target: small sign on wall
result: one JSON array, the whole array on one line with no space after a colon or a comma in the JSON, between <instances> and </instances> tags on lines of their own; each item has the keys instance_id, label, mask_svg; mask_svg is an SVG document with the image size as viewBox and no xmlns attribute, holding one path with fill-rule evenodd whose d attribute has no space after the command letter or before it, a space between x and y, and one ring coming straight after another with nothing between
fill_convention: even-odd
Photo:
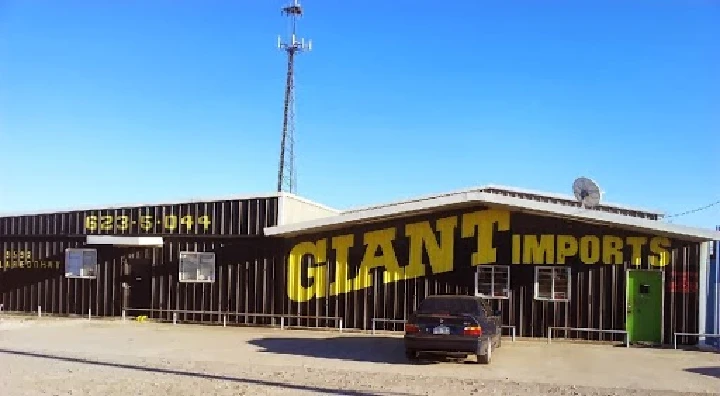
<instances>
[{"instance_id":1,"label":"small sign on wall","mask_svg":"<svg viewBox=\"0 0 720 396\"><path fill-rule=\"evenodd\" d=\"M698 288L698 276L697 272L674 271L671 272L670 287L670 292L681 293L693 293L697 292Z\"/></svg>"}]
</instances>

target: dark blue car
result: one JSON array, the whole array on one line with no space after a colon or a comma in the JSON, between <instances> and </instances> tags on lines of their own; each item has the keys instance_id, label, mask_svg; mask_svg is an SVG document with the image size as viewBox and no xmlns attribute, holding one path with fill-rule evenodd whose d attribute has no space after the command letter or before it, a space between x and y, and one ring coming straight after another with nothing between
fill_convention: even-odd
<instances>
[{"instance_id":1,"label":"dark blue car","mask_svg":"<svg viewBox=\"0 0 720 396\"><path fill-rule=\"evenodd\" d=\"M423 300L415 312L411 315L406 324L404 340L406 357L411 361L415 361L419 359L421 353L426 353L466 357L470 355L475 355L478 363L489 364L492 358L493 350L501 346L501 320L499 311L492 311L486 301L479 297L456 295L433 295Z\"/></svg>"}]
</instances>

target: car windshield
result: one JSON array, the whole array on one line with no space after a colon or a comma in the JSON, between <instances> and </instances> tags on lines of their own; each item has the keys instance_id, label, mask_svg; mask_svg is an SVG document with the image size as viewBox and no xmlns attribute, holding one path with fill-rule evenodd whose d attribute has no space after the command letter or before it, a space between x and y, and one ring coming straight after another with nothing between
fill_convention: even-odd
<instances>
[{"instance_id":1,"label":"car windshield","mask_svg":"<svg viewBox=\"0 0 720 396\"><path fill-rule=\"evenodd\" d=\"M462 314L477 313L481 311L479 305L476 300L468 299L433 298L430 298L423 301L418 308L417 312L420 314L449 314L453 315Z\"/></svg>"}]
</instances>

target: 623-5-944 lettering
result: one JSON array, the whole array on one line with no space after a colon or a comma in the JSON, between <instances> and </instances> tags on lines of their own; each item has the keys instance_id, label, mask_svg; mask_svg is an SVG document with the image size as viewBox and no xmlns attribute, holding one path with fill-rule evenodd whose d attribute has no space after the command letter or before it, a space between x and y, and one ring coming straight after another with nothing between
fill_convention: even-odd
<instances>
[{"instance_id":1,"label":"623-5-944 lettering","mask_svg":"<svg viewBox=\"0 0 720 396\"><path fill-rule=\"evenodd\" d=\"M117 216L107 215L89 215L85 217L84 228L88 231L122 231L131 230L136 228L141 231L149 231L156 230L160 231L193 230L208 230L211 225L211 220L209 216L205 215L199 216L185 215L181 216L175 215L166 215L162 216L144 215L137 216L121 215Z\"/></svg>"}]
</instances>

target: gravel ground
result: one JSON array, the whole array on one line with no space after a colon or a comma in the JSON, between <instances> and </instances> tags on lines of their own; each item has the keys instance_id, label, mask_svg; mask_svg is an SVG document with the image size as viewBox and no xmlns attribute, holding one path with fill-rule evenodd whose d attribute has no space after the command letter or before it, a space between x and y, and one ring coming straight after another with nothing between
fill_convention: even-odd
<instances>
[{"instance_id":1,"label":"gravel ground","mask_svg":"<svg viewBox=\"0 0 720 396\"><path fill-rule=\"evenodd\" d=\"M570 395L720 395L720 353L625 348L591 345L547 344L540 342L503 342L490 366L458 362L426 362L416 365L407 364L403 357L401 340L395 336L345 335L327 332L156 324L131 322L72 320L23 320L6 318L0 322L0 396L39 395L317 395Z\"/></svg>"}]
</instances>

